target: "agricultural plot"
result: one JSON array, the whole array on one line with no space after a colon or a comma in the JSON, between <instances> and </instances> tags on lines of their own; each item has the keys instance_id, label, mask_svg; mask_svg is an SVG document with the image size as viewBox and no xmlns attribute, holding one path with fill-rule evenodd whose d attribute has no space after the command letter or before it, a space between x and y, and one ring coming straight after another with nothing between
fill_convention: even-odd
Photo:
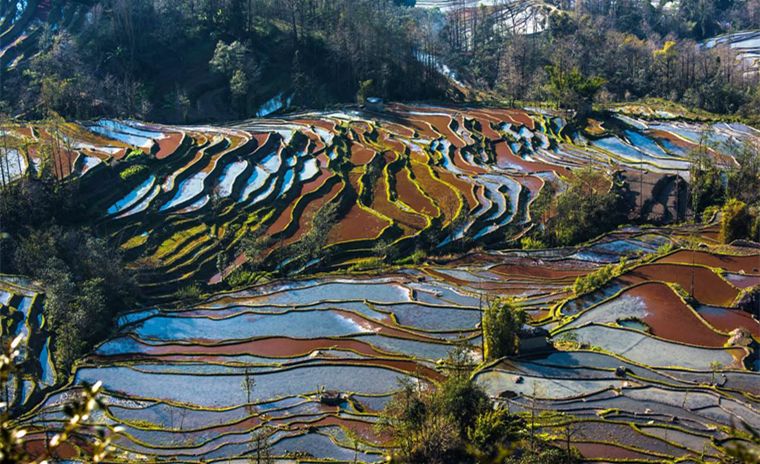
<instances>
[{"instance_id":1,"label":"agricultural plot","mask_svg":"<svg viewBox=\"0 0 760 464\"><path fill-rule=\"evenodd\" d=\"M460 344L467 344L475 361L481 360L480 309L489 299L510 294L531 314L531 324L548 330L552 344L526 348L519 357L484 365L473 375L489 393L563 446L567 436L589 461L659 462L676 459L717 461L718 445L736 420L760 424L756 399L760 377L753 364L760 326L752 314L732 300L716 306L713 294L698 291L722 279L721 297L740 292L724 275L759 276L760 256L754 249L681 249L687 238L700 237L709 244L709 230L667 228L622 229L578 248L469 254L444 264L404 269L382 275L330 275L294 280L278 280L236 292L218 294L195 306L145 309L121 316L117 333L76 366L74 383L48 396L23 419L31 425L61 425L61 405L83 381L103 381L109 410L90 420L125 426L117 441L116 460L170 459L177 462L226 462L251 458L266 439L274 456L295 461L380 461L391 444L376 426L381 411L403 380L431 384L443 379L439 361ZM623 274L589 294L575 295L571 289L574 280L625 257L631 261ZM666 243L677 251L654 255ZM680 280L693 276L693 291ZM74 457L78 451L72 446L67 457ZM41 444L45 437L32 433Z\"/></svg>"},{"instance_id":2,"label":"agricultural plot","mask_svg":"<svg viewBox=\"0 0 760 464\"><path fill-rule=\"evenodd\" d=\"M682 181L689 181L689 152L703 142L711 142L711 155L722 165L733 165L730 146L742 140L760 138L756 130L739 124L705 124L647 121L620 115L617 124L625 128L594 135L571 132L560 117L514 110L394 105L379 113L356 111L299 114L283 119L250 120L235 127L170 127L127 121L101 121L80 125L11 126L4 130L5 156L0 162L5 180L49 168L58 177L81 177L87 201L102 212L103 224L141 272L140 283L147 296L167 299L190 278L217 283L247 259L237 252L242 239L253 232L270 238L262 257L285 270L313 270L350 265L375 256L378 242L411 254L418 239L434 241L439 251L457 251L470 244L501 248L520 239L537 221L530 209L551 182L559 192L574 169L589 164L624 173L645 217L682 218L686 202L680 198ZM322 231L326 253L285 260L308 235L327 205L337 206L329 231Z\"/></svg>"},{"instance_id":3,"label":"agricultural plot","mask_svg":"<svg viewBox=\"0 0 760 464\"><path fill-rule=\"evenodd\" d=\"M747 67L750 71L746 72L757 72L760 62L760 31L744 31L731 34L728 34L716 37L704 42L703 46L710 48L726 46L733 50L737 55L737 59L741 60Z\"/></svg>"},{"instance_id":4,"label":"agricultural plot","mask_svg":"<svg viewBox=\"0 0 760 464\"><path fill-rule=\"evenodd\" d=\"M495 23L504 30L512 31L513 33L530 34L541 32L545 29L545 22L549 12L555 7L539 1L531 0L417 0L415 6L419 8L438 9L444 12L458 16L458 20L465 25L465 35L470 35L469 26L472 16L479 12L486 11L492 16Z\"/></svg>"},{"instance_id":5,"label":"agricultural plot","mask_svg":"<svg viewBox=\"0 0 760 464\"><path fill-rule=\"evenodd\" d=\"M2 335L8 339L23 337L18 349L19 353L17 360L24 365L23 373L11 375L7 400L12 407L23 408L32 406L42 398L42 394L56 384L57 379L50 348L50 342L42 310L44 295L36 285L24 278L12 276L0 275L0 313L3 323L0 329Z\"/></svg>"},{"instance_id":6,"label":"agricultural plot","mask_svg":"<svg viewBox=\"0 0 760 464\"><path fill-rule=\"evenodd\" d=\"M678 182L689 180L689 151L708 141L717 164L732 165L731 145L760 135L744 125L641 120L626 116L592 134L573 132L559 116L515 110L390 105L382 112L349 111L299 114L282 119L250 120L231 127L173 127L126 121L4 127L0 171L7 181L47 169L59 178L79 182L82 200L101 214L97 226L119 245L138 273L140 290L158 306L120 316L116 333L75 366L73 383L56 390L40 299L32 284L3 276L2 311L10 316L7 331L28 333L30 375L14 380L13 401L27 411L22 420L32 427L30 446L44 447L43 425L59 427L63 418L61 407L83 381L103 381L109 410L90 419L126 427L117 440L117 460L171 459L180 463L249 459L266 440L277 457L295 460L379 461L392 443L374 426L402 380L431 385L444 377L439 362L458 345L467 344L474 360L482 360L481 309L492 298L509 296L527 311L539 335L526 331L521 358L483 365L474 378L514 411L540 417L539 427L562 445L564 432L590 461L714 458L727 426L738 419L757 425L757 322L744 296L760 283L760 256L754 248L716 247L716 226L622 228L578 247L517 251L513 245L541 221L533 207L542 196L563 189L578 167L589 165L625 175L644 212L679 218ZM272 281L233 293L219 293L195 305L172 304L176 291L198 280L216 284L248 260L238 245L251 234L267 237L259 258L285 274L306 270L311 278ZM344 273L396 249L408 256L422 240L453 256L425 266L405 265L383 274ZM626 258L622 273L583 294L574 293L574 281ZM319 253L298 251L319 233ZM63 457L77 457L76 443L60 451Z\"/></svg>"},{"instance_id":7,"label":"agricultural plot","mask_svg":"<svg viewBox=\"0 0 760 464\"><path fill-rule=\"evenodd\" d=\"M719 460L715 444L727 438L724 430L740 419L751 425L760 423L755 398L758 380L754 350L757 345L758 322L752 315L753 308L736 307L736 299L726 300L722 306L708 306L703 302L716 297L712 292L704 292L731 269L757 276L760 257L755 250L734 248L730 254L701 251L678 251L659 258L651 264L635 264L619 277L592 293L569 298L554 308L560 312L546 322L558 351L496 363L476 374L478 380L493 396L498 397L513 411L521 411L536 418L536 425L562 445L568 437L588 460L654 462L701 457L710 461ZM741 290L728 284L723 292L736 296ZM604 250L612 241L595 246ZM693 287L683 285L693 279Z\"/></svg>"}]
</instances>

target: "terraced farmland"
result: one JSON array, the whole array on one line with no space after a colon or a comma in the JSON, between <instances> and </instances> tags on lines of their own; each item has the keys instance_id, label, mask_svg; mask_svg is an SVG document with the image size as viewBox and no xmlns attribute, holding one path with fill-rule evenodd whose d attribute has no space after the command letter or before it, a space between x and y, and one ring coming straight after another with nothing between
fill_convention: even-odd
<instances>
[{"instance_id":1,"label":"terraced farmland","mask_svg":"<svg viewBox=\"0 0 760 464\"><path fill-rule=\"evenodd\" d=\"M523 34L532 34L544 31L548 20L549 12L557 8L542 1L530 0L418 0L415 5L419 8L437 9L457 17L457 21L461 21L465 26L464 31L467 36L471 35L470 26L477 15L486 12L498 26L500 30Z\"/></svg>"},{"instance_id":2,"label":"terraced farmland","mask_svg":"<svg viewBox=\"0 0 760 464\"><path fill-rule=\"evenodd\" d=\"M8 393L12 399L11 406L21 408L30 407L40 401L43 392L53 386L59 381L51 357L50 342L44 317L42 313L44 294L34 283L23 277L0 275L0 312L3 324L3 334L11 338L23 336L25 341L20 347L19 362L25 366L23 376L14 376L9 383L10 389Z\"/></svg>"},{"instance_id":3,"label":"terraced farmland","mask_svg":"<svg viewBox=\"0 0 760 464\"><path fill-rule=\"evenodd\" d=\"M519 357L481 367L474 378L511 410L540 418L534 424L561 444L567 429L572 429L572 441L589 461L660 462L671 459L718 459L717 446L736 419L758 425L758 377L754 351L760 331L760 323L738 305L741 289L760 282L760 256L755 249L715 247L710 229L628 228L579 248L479 253L434 266L403 269L382 275L334 275L272 282L241 291L217 295L196 306L137 311L120 317L118 333L77 366L73 385L53 393L25 419L31 424L59 427L62 403L74 393L79 382L102 380L110 410L93 420L123 425L126 431L117 439L117 460L170 459L174 462L236 462L256 455L257 433L271 434L272 454L297 460L380 461L390 443L373 425L402 379L431 384L442 379L437 363L459 344L468 343L476 361L480 356L480 310L483 299L512 294L531 315L533 324L547 330L556 348L528 349ZM624 257L631 259L627 272L592 293L576 295L569 289L574 279ZM704 245L700 251L678 248L697 236ZM720 302L714 294L699 291L721 280ZM694 292L677 285L694 275ZM677 251L656 255L650 254L669 243ZM32 447L45 437L33 434Z\"/></svg>"},{"instance_id":4,"label":"terraced farmland","mask_svg":"<svg viewBox=\"0 0 760 464\"><path fill-rule=\"evenodd\" d=\"M197 278L215 284L247 259L236 252L243 237L254 232L271 238L263 256L282 270L316 270L350 266L377 255L377 242L409 254L420 241L433 243L438 252L465 250L474 244L494 248L510 247L542 219L531 216L531 208L549 182L560 189L576 168L590 164L626 176L642 216L652 219L685 218L686 204L679 179L689 181L690 151L706 138L714 148L709 152L721 166L736 163L723 149L744 139L758 139L758 131L739 124L719 123L712 126L678 122L643 121L620 115L616 122L620 128L591 135L566 129L564 120L547 114L510 110L393 105L380 114L355 111L300 114L283 119L253 120L231 127L170 127L126 121L104 121L81 125L9 127L4 138L20 161L9 177L46 165L60 177L81 176L85 200L102 211L102 224L141 271L140 283L147 296L167 299L186 281ZM282 250L291 251L309 232L320 211L333 202L338 206L336 221L325 235L325 254L303 260L281 260ZM220 269L219 253L227 257Z\"/></svg>"},{"instance_id":5,"label":"terraced farmland","mask_svg":"<svg viewBox=\"0 0 760 464\"><path fill-rule=\"evenodd\" d=\"M760 31L745 31L723 35L706 41L704 45L709 48L723 46L727 46L737 54L737 58L746 65L748 73L757 72L760 65Z\"/></svg>"},{"instance_id":6,"label":"terraced farmland","mask_svg":"<svg viewBox=\"0 0 760 464\"><path fill-rule=\"evenodd\" d=\"M14 380L13 402L27 406L23 421L32 427L30 449L44 446L43 426L61 427L63 405L83 382L103 381L109 409L90 420L126 427L117 440L116 461L228 462L253 457L267 434L275 456L297 460L380 461L392 443L374 426L402 380L431 385L444 378L439 361L464 342L476 361L481 360L481 309L491 298L511 296L530 314L532 329L524 328L522 356L482 366L475 374L477 382L512 411L539 418L534 425L558 443L572 428L573 442L589 461L660 462L664 459L718 459L718 447L735 421L757 424L757 345L760 329L749 293L760 284L760 255L756 249L717 244L718 226L622 228L579 247L531 251L515 249L520 238L546 220L533 209L540 196L563 190L579 167L590 165L622 175L637 198L637 213L648 218L683 219L687 209L678 184L689 182L690 151L708 139L708 153L719 165L732 166L731 145L760 138L756 130L734 123L702 124L638 119L621 114L581 134L552 114L501 109L391 105L383 112L347 111L296 114L285 118L250 120L231 127L182 127L107 120L77 124L12 125L3 129L4 153L18 157L17 173L1 162L4 181L49 168L58 178L79 182L82 201L100 213L97 226L119 245L139 272L140 290L155 306L120 316L116 333L75 366L71 383L56 387L35 283L4 276L2 310L11 318L11 332L28 331L29 375ZM214 291L215 285L248 259L238 252L241 240L251 234L269 237L262 259L283 275L300 274L233 292ZM379 274L355 271L392 249L409 256L422 241L440 256L426 265L403 264ZM331 204L338 206L318 254L302 258L294 252ZM626 258L621 274L586 293L574 293L573 282ZM200 280L215 294L196 305L176 303L175 291ZM59 451L63 458L78 454L77 442Z\"/></svg>"}]
</instances>

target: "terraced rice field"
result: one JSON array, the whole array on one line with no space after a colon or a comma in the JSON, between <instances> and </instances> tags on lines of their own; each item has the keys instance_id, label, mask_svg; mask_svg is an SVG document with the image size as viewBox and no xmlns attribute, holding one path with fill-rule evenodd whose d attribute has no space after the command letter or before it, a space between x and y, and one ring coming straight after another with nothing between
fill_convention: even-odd
<instances>
[{"instance_id":1,"label":"terraced rice field","mask_svg":"<svg viewBox=\"0 0 760 464\"><path fill-rule=\"evenodd\" d=\"M525 34L531 34L541 32L546 28L545 22L548 16L548 12L556 7L543 2L534 0L418 0L414 5L419 8L437 9L450 14L458 15L467 29L465 34L469 36L469 24L473 15L487 11L502 30Z\"/></svg>"},{"instance_id":2,"label":"terraced rice field","mask_svg":"<svg viewBox=\"0 0 760 464\"><path fill-rule=\"evenodd\" d=\"M760 284L760 255L756 249L717 245L717 227L622 228L579 247L533 251L513 250L518 239L542 221L531 210L550 182L560 191L577 168L588 165L625 174L645 213L682 217L677 193L661 193L689 175L688 152L709 136L712 156L723 165L735 163L724 147L760 134L740 124L703 125L676 121L646 121L618 115L620 130L592 134L572 132L561 118L544 113L513 110L394 105L381 112L346 111L299 114L280 119L255 119L232 127L172 127L128 121L104 121L56 126L9 126L3 129L4 146L18 157L18 174L34 175L47 163L60 178L79 179L83 200L102 214L98 226L119 244L138 272L141 291L157 305L121 316L116 334L75 367L73 383L56 386L41 309L42 297L31 282L0 276L2 311L13 319L12 331L29 333L29 377L14 379L13 401L28 408L23 420L33 427L31 448L44 446L45 436L35 426L61 426L61 406L82 381L103 380L110 410L90 419L126 426L117 440L117 461L168 459L174 462L241 462L256 453L259 433L270 434L275 455L302 461L380 461L391 444L373 425L402 380L431 384L442 379L438 361L463 342L478 361L481 356L480 309L492 297L513 296L551 340L525 338L523 356L482 367L474 376L486 390L516 412L550 411L535 425L560 441L568 427L573 429L573 442L589 460L659 462L665 459L715 458L727 427L737 420L759 425L757 344L760 328L752 307L741 306L745 292ZM273 239L264 253L271 260L309 234L319 213L329 204L338 204L338 213L325 236L324 254L294 270L279 262L281 271L307 271L308 278L276 280L235 293L219 293L195 306L171 304L175 290L199 279L214 284L247 260L234 252L245 235L260 232ZM378 243L392 244L410 254L421 237L454 258L380 274L344 273L345 268L383 253ZM573 281L624 257L630 261L624 273L590 293L574 295ZM146 166L134 176L122 176L125 166ZM63 457L76 457L76 444L61 451ZM218 266L218 254L226 253L230 265ZM684 248L696 239L703 245L696 250Z\"/></svg>"},{"instance_id":3,"label":"terraced rice field","mask_svg":"<svg viewBox=\"0 0 760 464\"><path fill-rule=\"evenodd\" d=\"M760 139L758 131L739 124L704 125L681 122L649 122L620 115L624 130L591 136L569 131L560 117L516 110L395 105L380 114L355 111L298 114L284 119L251 120L234 127L168 127L125 120L51 126L9 126L3 133L7 146L20 148L8 153L11 177L37 170L45 161L59 177L81 176L87 201L102 211L102 223L141 271L140 282L146 295L167 300L181 283L193 278L215 283L247 259L234 253L245 234L260 230L273 240L265 255L275 260L277 251L296 243L308 233L314 218L328 203L339 203L338 216L327 237L325 258L308 261L306 270L328 269L375 256L374 247L380 241L410 252L420 237L435 240L440 252L461 250L469 242L503 249L537 224L530 211L548 181L560 187L576 168L589 164L626 174L643 215L654 218L678 218L684 216L686 202L680 199L678 179L689 181L688 153L708 134L716 161L728 166L736 162L721 148L747 138ZM149 169L124 181L115 172L130 163L147 164ZM220 270L215 256L224 252L230 265ZM133 161L136 150L148 155ZM50 160L43 160L41 153L52 153Z\"/></svg>"},{"instance_id":4,"label":"terraced rice field","mask_svg":"<svg viewBox=\"0 0 760 464\"><path fill-rule=\"evenodd\" d=\"M62 421L61 406L80 382L102 380L110 410L92 419L125 426L117 441L117 460L169 459L173 462L241 462L256 453L256 434L266 429L276 457L306 460L379 462L390 443L373 425L402 379L431 384L443 378L437 363L458 344L467 343L476 361L480 356L480 309L485 299L512 294L531 315L533 324L549 331L554 348L524 351L520 357L484 366L475 375L476 381L513 411L540 418L535 425L561 443L568 427L574 443L589 461L660 462L673 459L718 459L717 444L736 420L759 425L757 360L749 346L756 346L760 325L751 313L727 300L716 305L715 295L698 291L721 280L723 298L739 292L726 275L760 278L760 254L754 249L714 247L708 229L622 229L580 248L478 253L444 263L379 275L327 275L296 280L274 281L242 291L219 294L191 307L145 309L121 316L117 333L77 366L72 385L52 392L25 418L30 424L56 426ZM569 289L575 278L625 257L634 260L626 273L594 292L576 296ZM16 285L7 280L3 308L25 306ZM695 292L679 293L674 286L693 272ZM699 251L679 249L687 237L700 237L705 246ZM678 250L652 259L637 259L668 243ZM325 391L343 395L337 404L324 400ZM45 437L32 434L40 445Z\"/></svg>"},{"instance_id":5,"label":"terraced rice field","mask_svg":"<svg viewBox=\"0 0 760 464\"><path fill-rule=\"evenodd\" d=\"M711 48L721 46L727 46L737 54L737 58L743 62L751 72L757 72L760 65L760 31L744 31L731 34L722 35L704 42L704 46Z\"/></svg>"},{"instance_id":6,"label":"terraced rice field","mask_svg":"<svg viewBox=\"0 0 760 464\"><path fill-rule=\"evenodd\" d=\"M35 284L22 277L0 275L0 313L4 325L2 333L12 339L20 335L24 337L24 342L19 349L20 353L19 360L25 367L23 376L13 376L9 382L11 403L16 408L30 407L40 401L43 392L53 386L58 379L53 364L49 347L49 339L42 310L43 308L44 294Z\"/></svg>"}]
</instances>

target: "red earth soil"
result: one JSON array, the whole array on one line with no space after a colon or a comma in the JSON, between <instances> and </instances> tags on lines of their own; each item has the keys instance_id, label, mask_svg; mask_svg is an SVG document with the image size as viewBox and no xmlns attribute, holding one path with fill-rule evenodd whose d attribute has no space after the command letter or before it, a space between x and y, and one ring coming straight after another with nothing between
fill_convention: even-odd
<instances>
[{"instance_id":1,"label":"red earth soil","mask_svg":"<svg viewBox=\"0 0 760 464\"><path fill-rule=\"evenodd\" d=\"M297 206L299 202L304 201L304 196L308 195L322 187L333 174L327 169L320 169L320 175L312 180L302 185L301 190L296 200L290 202L288 206L280 215L274 223L268 229L267 234L271 237L285 230L292 220L298 221L298 218L291 218L292 211Z\"/></svg>"},{"instance_id":2,"label":"red earth soil","mask_svg":"<svg viewBox=\"0 0 760 464\"><path fill-rule=\"evenodd\" d=\"M32 128L27 126L28 127L19 127L14 129L15 132L19 134L21 137L33 138L33 132Z\"/></svg>"},{"instance_id":3,"label":"red earth soil","mask_svg":"<svg viewBox=\"0 0 760 464\"><path fill-rule=\"evenodd\" d=\"M313 218L322 207L336 199L344 187L344 183L342 181L336 183L326 194L315 199L306 206L299 219L299 224L295 233L290 237L282 242L282 246L286 246L300 240L308 231L310 227L310 223Z\"/></svg>"},{"instance_id":4,"label":"red earth soil","mask_svg":"<svg viewBox=\"0 0 760 464\"><path fill-rule=\"evenodd\" d=\"M579 269L562 269L554 268L549 264L535 259L532 263L520 264L506 264L498 265L490 269L491 271L510 277L516 276L537 279L556 280L561 279L566 280L571 279L573 280L578 277L583 275L588 274L589 270Z\"/></svg>"},{"instance_id":5,"label":"red earth soil","mask_svg":"<svg viewBox=\"0 0 760 464\"><path fill-rule=\"evenodd\" d=\"M623 292L618 298L627 297L635 297L644 301L647 309L647 315L642 319L651 329L653 335L665 339L687 344L717 348L722 348L727 340L726 336L720 335L702 321L667 285L657 282L648 282Z\"/></svg>"},{"instance_id":6,"label":"red earth soil","mask_svg":"<svg viewBox=\"0 0 760 464\"><path fill-rule=\"evenodd\" d=\"M729 275L725 276L730 283L735 286L741 289L751 288L756 286L760 286L760 275L746 275L735 273L730 273Z\"/></svg>"},{"instance_id":7,"label":"red earth soil","mask_svg":"<svg viewBox=\"0 0 760 464\"><path fill-rule=\"evenodd\" d=\"M157 141L159 148L155 156L158 160L164 159L175 153L178 148L184 137L184 134L180 133L169 133L167 137L163 139Z\"/></svg>"},{"instance_id":8,"label":"red earth soil","mask_svg":"<svg viewBox=\"0 0 760 464\"><path fill-rule=\"evenodd\" d=\"M489 173L487 172L489 171L485 169L473 164L471 164L464 159L460 149L456 148L454 151L452 158L455 166L469 174L476 175Z\"/></svg>"},{"instance_id":9,"label":"red earth soil","mask_svg":"<svg viewBox=\"0 0 760 464\"><path fill-rule=\"evenodd\" d=\"M219 161L228 156L234 150L240 146L246 141L241 137L231 136L228 136L229 143L228 147L224 150L212 156L208 163L202 170L202 172L209 173L215 169L219 162Z\"/></svg>"},{"instance_id":10,"label":"red earth soil","mask_svg":"<svg viewBox=\"0 0 760 464\"><path fill-rule=\"evenodd\" d=\"M471 184L461 179L449 171L441 168L436 167L434 169L437 175L444 181L454 186L457 191L463 195L467 203L467 208L471 211L475 209L479 204L474 192L474 186Z\"/></svg>"},{"instance_id":11,"label":"red earth soil","mask_svg":"<svg viewBox=\"0 0 760 464\"><path fill-rule=\"evenodd\" d=\"M331 415L314 422L309 422L303 423L295 422L291 422L292 425L303 424L303 428L317 427L338 426L342 428L347 429L354 433L366 441L372 443L381 444L389 443L392 438L386 434L379 433L374 424L367 422L339 417Z\"/></svg>"},{"instance_id":12,"label":"red earth soil","mask_svg":"<svg viewBox=\"0 0 760 464\"><path fill-rule=\"evenodd\" d=\"M438 179L434 178L431 172L426 165L419 165L412 163L410 167L416 178L416 180L424 192L430 197L436 200L447 221L451 221L459 206L459 198L455 191L449 186L443 183Z\"/></svg>"},{"instance_id":13,"label":"red earth soil","mask_svg":"<svg viewBox=\"0 0 760 464\"><path fill-rule=\"evenodd\" d=\"M731 306L739 293L738 289L727 282L708 268L681 264L653 263L640 266L620 277L619 280L631 285L637 283L651 281L659 281L679 284L685 291L692 293L692 281L693 283L693 295L700 303L718 306Z\"/></svg>"},{"instance_id":14,"label":"red earth soil","mask_svg":"<svg viewBox=\"0 0 760 464\"><path fill-rule=\"evenodd\" d=\"M402 137L410 138L414 137L414 130L406 126L392 122L382 121L380 126Z\"/></svg>"},{"instance_id":15,"label":"red earth soil","mask_svg":"<svg viewBox=\"0 0 760 464\"><path fill-rule=\"evenodd\" d=\"M572 177L571 171L564 167L536 161L528 161L516 156L506 142L501 142L495 143L495 148L497 155L497 164L501 167L507 167L511 165L518 166L527 172L554 172L561 176Z\"/></svg>"},{"instance_id":16,"label":"red earth soil","mask_svg":"<svg viewBox=\"0 0 760 464\"><path fill-rule=\"evenodd\" d=\"M697 311L707 322L717 329L725 333L729 333L735 329L740 328L746 328L756 339L760 340L760 322L753 318L751 314L738 309L716 308L699 308Z\"/></svg>"},{"instance_id":17,"label":"red earth soil","mask_svg":"<svg viewBox=\"0 0 760 464\"><path fill-rule=\"evenodd\" d=\"M747 256L737 256L714 254L702 251L681 250L669 255L663 257L657 260L658 263L674 263L697 264L724 269L731 272L742 272L746 274L760 274L760 254Z\"/></svg>"},{"instance_id":18,"label":"red earth soil","mask_svg":"<svg viewBox=\"0 0 760 464\"><path fill-rule=\"evenodd\" d=\"M358 240L369 240L377 238L380 234L390 223L362 209L355 203L346 215L333 228L328 235L327 243L332 244L349 241Z\"/></svg>"},{"instance_id":19,"label":"red earth soil","mask_svg":"<svg viewBox=\"0 0 760 464\"><path fill-rule=\"evenodd\" d=\"M302 131L309 139L308 146L306 150L309 153L318 153L322 151L326 148L325 144L316 132L314 132L309 128L303 128Z\"/></svg>"},{"instance_id":20,"label":"red earth soil","mask_svg":"<svg viewBox=\"0 0 760 464\"><path fill-rule=\"evenodd\" d=\"M662 139L667 141L678 147L683 148L689 150L695 148L697 145L682 138L677 136L670 132L658 129L650 129L645 132L648 135L657 139Z\"/></svg>"},{"instance_id":21,"label":"red earth soil","mask_svg":"<svg viewBox=\"0 0 760 464\"><path fill-rule=\"evenodd\" d=\"M523 294L527 287L517 287L509 283L489 281L477 282L470 281L458 278L445 273L439 272L432 268L426 268L425 272L438 280L442 280L455 285L463 287L470 286L470 287L477 286L478 289L503 295L514 295Z\"/></svg>"},{"instance_id":22,"label":"red earth soil","mask_svg":"<svg viewBox=\"0 0 760 464\"><path fill-rule=\"evenodd\" d=\"M531 196L531 200L535 200L539 195L545 183L540 177L532 176L520 176L515 178L518 182L530 192Z\"/></svg>"},{"instance_id":23,"label":"red earth soil","mask_svg":"<svg viewBox=\"0 0 760 464\"><path fill-rule=\"evenodd\" d=\"M430 124L436 131L442 135L453 145L458 148L461 148L467 145L464 140L462 140L460 136L452 131L449 125L452 121L452 117L447 117L435 115L431 115L429 116L423 116L424 120Z\"/></svg>"},{"instance_id":24,"label":"red earth soil","mask_svg":"<svg viewBox=\"0 0 760 464\"><path fill-rule=\"evenodd\" d=\"M395 186L398 199L409 206L416 211L427 216L432 217L437 214L437 210L430 200L422 194L409 177L409 170L406 168L399 171L394 175L395 181Z\"/></svg>"},{"instance_id":25,"label":"red earth soil","mask_svg":"<svg viewBox=\"0 0 760 464\"><path fill-rule=\"evenodd\" d=\"M720 237L719 225L713 225L700 228L697 237L700 240L706 242L719 243ZM677 230L672 232L672 236L678 238L682 240L690 240L694 238L694 234L688 232L684 230Z\"/></svg>"},{"instance_id":26,"label":"red earth soil","mask_svg":"<svg viewBox=\"0 0 760 464\"><path fill-rule=\"evenodd\" d=\"M524 126L532 131L535 130L535 122L526 111L511 109L480 109L479 111L483 113L497 118L498 120L511 123L518 126Z\"/></svg>"},{"instance_id":27,"label":"red earth soil","mask_svg":"<svg viewBox=\"0 0 760 464\"><path fill-rule=\"evenodd\" d=\"M299 223L295 233L278 244L275 244L265 251L264 254L270 253L277 248L281 246L287 246L301 239L308 231L308 224L320 208L337 197L343 187L343 182L338 182L324 195L314 199L306 206L298 219ZM224 276L228 275L248 261L244 254L239 254L224 272ZM209 280L209 284L216 284L220 282L222 278L221 274L217 273Z\"/></svg>"},{"instance_id":28,"label":"red earth soil","mask_svg":"<svg viewBox=\"0 0 760 464\"><path fill-rule=\"evenodd\" d=\"M484 116L479 116L474 118L479 122L480 126L480 131L488 140L493 141L498 141L502 140L502 136L491 127L491 121L496 122L495 119L488 118Z\"/></svg>"},{"instance_id":29,"label":"red earth soil","mask_svg":"<svg viewBox=\"0 0 760 464\"><path fill-rule=\"evenodd\" d=\"M368 164L372 160L375 155L375 151L355 141L351 146L350 151L350 157L351 163L357 166L360 166Z\"/></svg>"},{"instance_id":30,"label":"red earth soil","mask_svg":"<svg viewBox=\"0 0 760 464\"><path fill-rule=\"evenodd\" d=\"M387 353L380 352L367 343L348 338L332 338L298 339L286 337L270 337L249 341L222 345L176 344L146 345L146 352L151 356L200 356L212 360L220 356L251 355L275 358L294 358L308 355L316 350L328 350L332 349L353 351L368 357L388 357ZM121 358L130 359L136 355L125 353L111 357L97 356L100 358L117 359Z\"/></svg>"},{"instance_id":31,"label":"red earth soil","mask_svg":"<svg viewBox=\"0 0 760 464\"><path fill-rule=\"evenodd\" d=\"M252 134L252 137L256 140L257 144L257 148L262 146L266 144L269 140L271 136L272 132L267 132L263 133L256 133Z\"/></svg>"},{"instance_id":32,"label":"red earth soil","mask_svg":"<svg viewBox=\"0 0 760 464\"><path fill-rule=\"evenodd\" d=\"M406 147L399 139L393 137L391 133L381 129L379 132L380 134L379 140L381 145L390 147L393 152L398 154L405 153Z\"/></svg>"},{"instance_id":33,"label":"red earth soil","mask_svg":"<svg viewBox=\"0 0 760 464\"><path fill-rule=\"evenodd\" d=\"M441 134L436 131L430 124L430 123L419 117L414 116L410 116L405 118L405 124L406 124L414 128L418 134L419 138L431 140L437 139L441 137Z\"/></svg>"},{"instance_id":34,"label":"red earth soil","mask_svg":"<svg viewBox=\"0 0 760 464\"><path fill-rule=\"evenodd\" d=\"M46 442L48 441L43 434L35 434L27 437L23 447L32 458L37 459L48 455ZM71 460L79 456L79 452L78 448L70 443L64 442L52 452L54 458L65 460Z\"/></svg>"},{"instance_id":35,"label":"red earth soil","mask_svg":"<svg viewBox=\"0 0 760 464\"><path fill-rule=\"evenodd\" d=\"M376 182L373 192L373 200L371 204L371 208L380 213L393 219L403 228L405 228L405 235L421 230L428 224L423 216L410 212L405 211L399 208L396 203L390 201L387 196L388 186L385 175Z\"/></svg>"},{"instance_id":36,"label":"red earth soil","mask_svg":"<svg viewBox=\"0 0 760 464\"><path fill-rule=\"evenodd\" d=\"M418 340L423 341L434 341L434 340L425 336L413 332L409 330L404 330L381 324L373 320L368 319L352 312L340 310L332 310L332 312L352 321L357 325L368 331L392 337Z\"/></svg>"}]
</instances>

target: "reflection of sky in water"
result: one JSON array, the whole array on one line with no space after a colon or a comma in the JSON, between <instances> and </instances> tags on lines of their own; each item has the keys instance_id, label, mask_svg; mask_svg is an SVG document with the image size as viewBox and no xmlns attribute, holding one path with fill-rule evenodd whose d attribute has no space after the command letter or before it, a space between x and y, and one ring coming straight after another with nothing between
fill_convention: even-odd
<instances>
[{"instance_id":1,"label":"reflection of sky in water","mask_svg":"<svg viewBox=\"0 0 760 464\"><path fill-rule=\"evenodd\" d=\"M140 373L126 367L102 367L100 368L82 368L77 372L76 379L77 384L85 381L92 383L101 380L107 390L114 392L122 392L131 396L158 399L172 400L200 406L231 407L245 402L246 394L240 387L245 375L225 376L224 381L215 376L169 375ZM303 367L256 375L256 390L258 399L273 399L318 391L322 386L329 390L348 391L376 394L394 391L398 386L398 381L407 376L390 369L360 366L338 365L323 365Z\"/></svg>"},{"instance_id":2,"label":"reflection of sky in water","mask_svg":"<svg viewBox=\"0 0 760 464\"><path fill-rule=\"evenodd\" d=\"M139 337L153 339L187 341L200 338L214 340L246 339L255 337L278 336L284 335L299 338L310 338L353 335L359 333L366 333L371 331L365 324L361 324L335 312L327 311L298 311L285 314L263 315L245 314L222 320L215 320L204 318L166 317L153 317L140 324L134 331Z\"/></svg>"}]
</instances>

